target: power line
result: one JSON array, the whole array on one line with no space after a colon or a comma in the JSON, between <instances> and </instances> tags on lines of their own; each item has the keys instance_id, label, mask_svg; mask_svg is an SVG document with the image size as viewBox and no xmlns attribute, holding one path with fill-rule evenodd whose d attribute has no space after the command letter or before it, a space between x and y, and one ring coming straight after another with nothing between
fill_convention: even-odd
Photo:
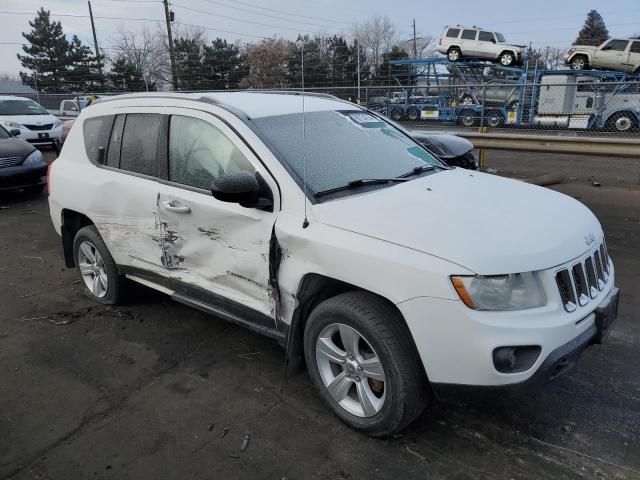
<instances>
[{"instance_id":1,"label":"power line","mask_svg":"<svg viewBox=\"0 0 640 480\"><path fill-rule=\"evenodd\" d=\"M136 18L122 17L100 16L95 16L93 17L99 19L116 20L139 21L158 22L162 22L162 19ZM51 13L50 11L50 15L56 17L88 18L89 18L89 15L74 14L62 13ZM1 10L0 14L21 15L27 15L32 16L35 14L32 12L22 12Z\"/></svg>"},{"instance_id":2,"label":"power line","mask_svg":"<svg viewBox=\"0 0 640 480\"><path fill-rule=\"evenodd\" d=\"M326 19L318 17L311 16L291 13L281 10L265 7L260 6L253 4L236 0L234 0L234 4L235 3L251 7L252 8L279 13L286 15L291 16L310 19L320 21L334 23L341 23L351 25L351 22L347 22L333 19ZM220 5L224 5L212 0L202 0L208 3ZM228 5L225 5L231 8L239 8ZM268 16L263 14L261 15Z\"/></svg>"}]
</instances>

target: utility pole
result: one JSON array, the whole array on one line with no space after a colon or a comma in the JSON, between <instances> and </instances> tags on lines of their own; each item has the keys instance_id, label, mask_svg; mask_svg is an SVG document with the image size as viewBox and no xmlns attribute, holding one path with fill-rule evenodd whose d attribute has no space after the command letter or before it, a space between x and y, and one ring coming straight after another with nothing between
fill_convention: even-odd
<instances>
[{"instance_id":1,"label":"utility pole","mask_svg":"<svg viewBox=\"0 0 640 480\"><path fill-rule=\"evenodd\" d=\"M360 44L359 40L355 40L357 41L357 102L358 106L360 103L361 83L360 70L361 72L360 61Z\"/></svg>"},{"instance_id":2,"label":"utility pole","mask_svg":"<svg viewBox=\"0 0 640 480\"><path fill-rule=\"evenodd\" d=\"M88 1L88 5L89 11L92 30L94 42L94 48L99 72L100 80L102 83L102 62L100 58L100 52L99 54L98 44L95 26L91 3L92 2Z\"/></svg>"},{"instance_id":3,"label":"utility pole","mask_svg":"<svg viewBox=\"0 0 640 480\"><path fill-rule=\"evenodd\" d=\"M163 0L166 21L168 40L170 60L171 67L172 81L174 91L178 91L178 85L176 69L174 55L172 35L171 27L171 23L173 15L169 10L168 0Z\"/></svg>"},{"instance_id":4,"label":"utility pole","mask_svg":"<svg viewBox=\"0 0 640 480\"><path fill-rule=\"evenodd\" d=\"M413 48L414 58L417 58L417 45L416 32L416 28L415 17L413 20Z\"/></svg>"}]
</instances>

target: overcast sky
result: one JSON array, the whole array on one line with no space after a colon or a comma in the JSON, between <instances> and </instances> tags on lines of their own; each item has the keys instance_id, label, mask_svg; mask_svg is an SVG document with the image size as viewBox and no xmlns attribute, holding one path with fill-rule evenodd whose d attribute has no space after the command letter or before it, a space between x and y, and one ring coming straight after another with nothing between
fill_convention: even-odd
<instances>
[{"instance_id":1,"label":"overcast sky","mask_svg":"<svg viewBox=\"0 0 640 480\"><path fill-rule=\"evenodd\" d=\"M172 5L177 21L205 28L209 40L218 36L232 40L256 41L260 38L277 35L294 39L298 33L350 33L353 24L364 21L374 15L386 15L395 23L400 38L410 38L411 22L415 17L418 35L440 36L443 26L453 24L478 25L505 33L507 40L521 44L533 43L534 47L551 46L565 48L574 40L589 10L597 9L603 16L612 36L629 36L640 32L640 2L636 0L618 0L614 2L587 0L448 0L395 0L175 0ZM63 29L69 38L74 34L93 47L89 18L58 15L89 15L86 0L21 0L17 2L2 0L0 6L0 73L16 74L21 69L15 55L20 49L19 45L12 44L23 40L21 32L29 30L28 22L42 5L50 10L53 18L62 22ZM136 31L147 25L153 29L164 19L163 5L160 0L92 0L94 16L111 18L96 18L99 46L108 53L111 40L120 28ZM29 13L24 15L6 12Z\"/></svg>"}]
</instances>

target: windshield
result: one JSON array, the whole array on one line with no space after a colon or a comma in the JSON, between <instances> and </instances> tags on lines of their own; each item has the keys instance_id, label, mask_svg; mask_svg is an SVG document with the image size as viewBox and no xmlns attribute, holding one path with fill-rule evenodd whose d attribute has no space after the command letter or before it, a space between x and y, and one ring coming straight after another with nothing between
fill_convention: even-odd
<instances>
[{"instance_id":1,"label":"windshield","mask_svg":"<svg viewBox=\"0 0 640 480\"><path fill-rule=\"evenodd\" d=\"M306 113L304 118L306 138L303 143L303 113L298 113L252 119L263 139L275 149L280 158L301 180L304 175L306 157L306 181L309 191L316 193L343 186L354 180L363 179L394 178L409 172L414 168L428 164L442 166L442 163L417 143L388 123L362 110L344 111L319 111Z\"/></svg>"},{"instance_id":2,"label":"windshield","mask_svg":"<svg viewBox=\"0 0 640 480\"><path fill-rule=\"evenodd\" d=\"M495 32L495 36L496 36L498 42L501 43L506 43L506 40L503 34Z\"/></svg>"},{"instance_id":3,"label":"windshield","mask_svg":"<svg viewBox=\"0 0 640 480\"><path fill-rule=\"evenodd\" d=\"M49 113L41 106L37 103L31 100L2 100L0 103L0 115L45 115Z\"/></svg>"}]
</instances>

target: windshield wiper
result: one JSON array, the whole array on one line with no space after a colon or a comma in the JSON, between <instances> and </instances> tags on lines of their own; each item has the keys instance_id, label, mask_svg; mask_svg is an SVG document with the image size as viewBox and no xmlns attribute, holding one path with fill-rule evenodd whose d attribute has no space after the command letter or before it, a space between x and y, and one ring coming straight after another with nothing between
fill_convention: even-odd
<instances>
[{"instance_id":1,"label":"windshield wiper","mask_svg":"<svg viewBox=\"0 0 640 480\"><path fill-rule=\"evenodd\" d=\"M439 168L446 169L438 165L430 164L426 164L424 165L420 165L415 167L410 171L399 176L396 178L403 179L416 175L426 171L436 170L434 169Z\"/></svg>"},{"instance_id":2,"label":"windshield wiper","mask_svg":"<svg viewBox=\"0 0 640 480\"><path fill-rule=\"evenodd\" d=\"M403 182L407 181L407 179L398 177L396 178L386 178L364 179L357 179L349 181L347 184L322 191L318 192L314 194L315 197L319 197L328 195L342 191L369 185Z\"/></svg>"}]
</instances>

